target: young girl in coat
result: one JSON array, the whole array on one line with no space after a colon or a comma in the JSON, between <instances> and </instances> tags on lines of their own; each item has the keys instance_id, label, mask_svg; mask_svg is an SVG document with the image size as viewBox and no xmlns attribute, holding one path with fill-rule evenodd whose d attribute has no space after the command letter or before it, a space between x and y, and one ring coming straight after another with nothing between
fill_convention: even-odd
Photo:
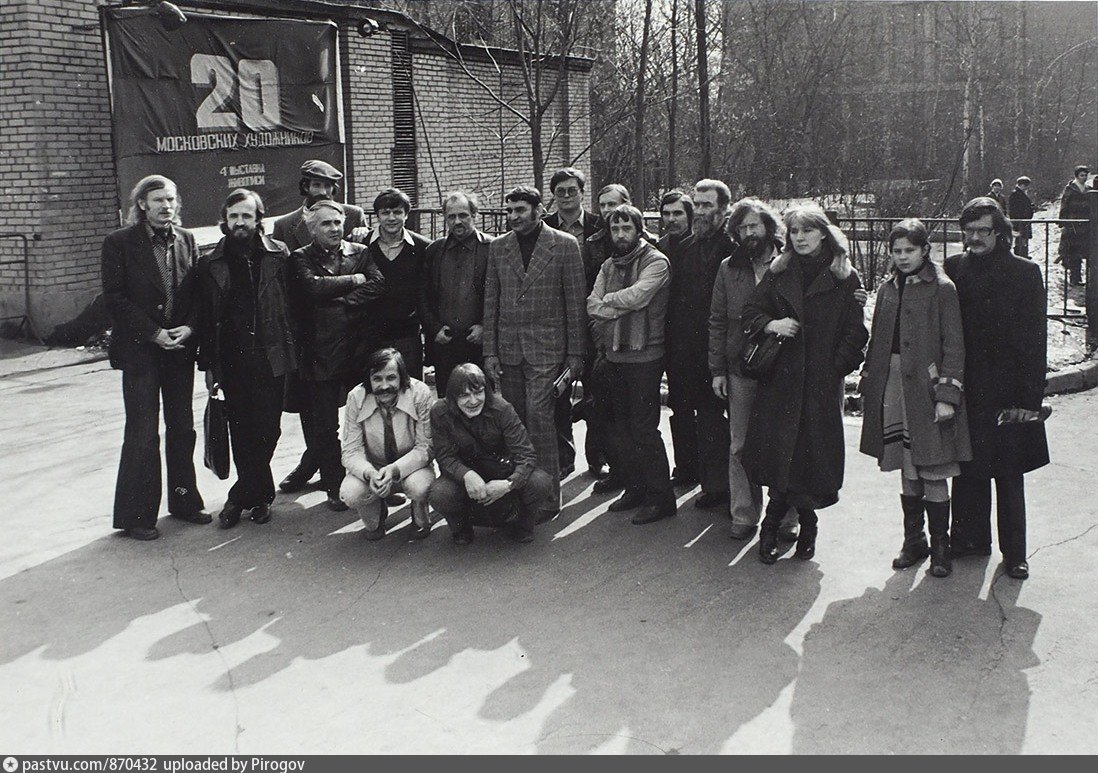
<instances>
[{"instance_id":1,"label":"young girl in coat","mask_svg":"<svg viewBox=\"0 0 1098 773\"><path fill-rule=\"evenodd\" d=\"M878 291L867 357L862 374L863 420L860 451L878 459L882 471L901 470L904 543L892 566L897 569L906 568L931 555L930 575L943 578L951 574L948 479L960 474L959 462L972 459L963 397L964 344L957 290L941 268L931 261L927 227L918 219L906 219L896 225L888 237L894 272ZM929 522L930 546L924 532L924 511Z\"/></svg>"}]
</instances>

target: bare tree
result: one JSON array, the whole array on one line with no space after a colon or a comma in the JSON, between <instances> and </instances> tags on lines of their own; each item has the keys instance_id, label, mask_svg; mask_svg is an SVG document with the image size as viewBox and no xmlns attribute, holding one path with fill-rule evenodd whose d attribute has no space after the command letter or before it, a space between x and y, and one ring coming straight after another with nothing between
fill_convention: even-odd
<instances>
[{"instance_id":1,"label":"bare tree","mask_svg":"<svg viewBox=\"0 0 1098 773\"><path fill-rule=\"evenodd\" d=\"M634 200L643 207L646 199L646 169L644 148L645 92L645 82L648 60L648 54L652 23L653 0L646 0L636 84L634 119L634 148L636 169L634 177L633 190Z\"/></svg>"}]
</instances>

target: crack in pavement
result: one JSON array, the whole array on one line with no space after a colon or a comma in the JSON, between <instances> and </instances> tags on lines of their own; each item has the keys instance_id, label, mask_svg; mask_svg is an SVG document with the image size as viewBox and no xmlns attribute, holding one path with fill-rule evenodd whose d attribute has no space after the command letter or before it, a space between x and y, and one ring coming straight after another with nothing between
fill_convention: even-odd
<instances>
[{"instance_id":1,"label":"crack in pavement","mask_svg":"<svg viewBox=\"0 0 1098 773\"><path fill-rule=\"evenodd\" d=\"M1044 545L1037 548L1031 553L1029 554L1028 558L1031 559L1039 552L1043 549L1057 547L1082 538L1096 528L1098 528L1098 524L1092 524L1092 525L1079 534L1061 541L1047 545Z\"/></svg>"},{"instance_id":2,"label":"crack in pavement","mask_svg":"<svg viewBox=\"0 0 1098 773\"><path fill-rule=\"evenodd\" d=\"M227 679L234 706L234 726L235 730L233 747L235 754L240 754L240 739L243 729L240 723L240 706L233 675L232 669L220 648L213 631L207 619L198 612L193 601L186 595L181 586L179 570L175 560L175 553L169 553L175 584L180 596L187 604L202 624L210 640L212 648L217 654L225 669Z\"/></svg>"}]
</instances>

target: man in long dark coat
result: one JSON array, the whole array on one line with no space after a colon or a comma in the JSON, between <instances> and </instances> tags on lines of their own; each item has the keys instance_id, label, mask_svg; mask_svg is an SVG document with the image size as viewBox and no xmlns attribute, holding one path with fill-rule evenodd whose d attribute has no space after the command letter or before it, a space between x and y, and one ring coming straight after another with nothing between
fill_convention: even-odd
<instances>
[{"instance_id":1,"label":"man in long dark coat","mask_svg":"<svg viewBox=\"0 0 1098 773\"><path fill-rule=\"evenodd\" d=\"M1045 384L1047 333L1045 288L1037 265L1010 253L1011 223L990 197L979 197L966 204L960 217L966 252L947 258L944 269L958 289L966 351L964 395L968 409L973 461L961 464L962 474L954 480L952 555L991 555L991 480L995 479L999 544L1008 576L1018 579L1027 578L1024 474L1049 463L1045 429L1039 418Z\"/></svg>"}]
</instances>

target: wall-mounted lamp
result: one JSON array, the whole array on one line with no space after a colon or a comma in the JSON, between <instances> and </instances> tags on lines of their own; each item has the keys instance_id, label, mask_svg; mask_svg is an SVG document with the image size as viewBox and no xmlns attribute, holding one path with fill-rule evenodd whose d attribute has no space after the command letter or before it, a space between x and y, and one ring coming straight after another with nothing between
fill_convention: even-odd
<instances>
[{"instance_id":1,"label":"wall-mounted lamp","mask_svg":"<svg viewBox=\"0 0 1098 773\"><path fill-rule=\"evenodd\" d=\"M356 28L358 33L361 37L368 38L381 31L381 26L376 20L369 18L363 18L357 23Z\"/></svg>"},{"instance_id":2,"label":"wall-mounted lamp","mask_svg":"<svg viewBox=\"0 0 1098 773\"><path fill-rule=\"evenodd\" d=\"M162 0L153 6L155 14L166 31L175 31L182 27L188 21L186 16L175 4Z\"/></svg>"}]
</instances>

